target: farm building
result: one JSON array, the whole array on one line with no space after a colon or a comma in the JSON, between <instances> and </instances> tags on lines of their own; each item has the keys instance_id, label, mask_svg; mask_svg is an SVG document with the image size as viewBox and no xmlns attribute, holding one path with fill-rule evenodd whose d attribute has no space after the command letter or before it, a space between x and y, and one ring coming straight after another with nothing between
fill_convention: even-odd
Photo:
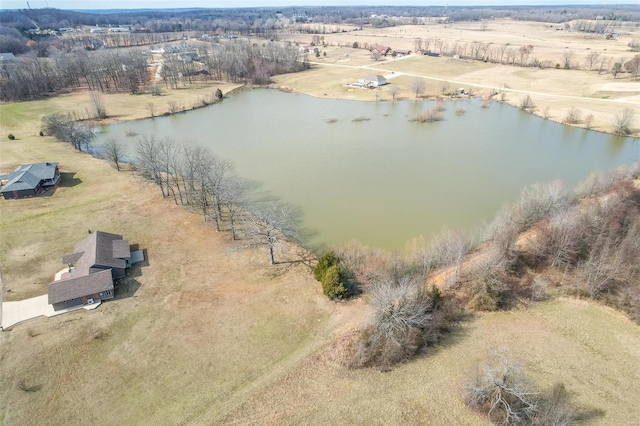
<instances>
[{"instance_id":1,"label":"farm building","mask_svg":"<svg viewBox=\"0 0 640 426\"><path fill-rule=\"evenodd\" d=\"M5 199L17 199L35 196L43 192L47 189L57 186L60 180L60 174L57 162L45 162L47 163L24 164L18 167L10 174L1 178L2 182L7 181L0 191Z\"/></svg>"},{"instance_id":2,"label":"farm building","mask_svg":"<svg viewBox=\"0 0 640 426\"><path fill-rule=\"evenodd\" d=\"M385 77L380 75L369 74L371 75L366 75L362 77L358 80L358 84L367 87L372 88L388 84Z\"/></svg>"},{"instance_id":3,"label":"farm building","mask_svg":"<svg viewBox=\"0 0 640 426\"><path fill-rule=\"evenodd\" d=\"M69 265L69 271L61 280L50 283L48 289L48 303L52 305L55 310L63 309L82 304L90 304L114 298L114 280L124 277L126 269L130 267L131 255L129 243L120 235L96 231L77 244L73 253L63 256L62 262Z\"/></svg>"}]
</instances>

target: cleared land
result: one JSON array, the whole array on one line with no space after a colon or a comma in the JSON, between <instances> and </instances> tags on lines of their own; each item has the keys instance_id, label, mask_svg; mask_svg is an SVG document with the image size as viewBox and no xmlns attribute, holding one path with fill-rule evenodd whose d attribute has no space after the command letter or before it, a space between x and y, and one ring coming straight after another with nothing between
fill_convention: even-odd
<instances>
[{"instance_id":1,"label":"cleared land","mask_svg":"<svg viewBox=\"0 0 640 426\"><path fill-rule=\"evenodd\" d=\"M630 73L624 73L614 77L610 71L614 62L625 62L637 54L629 50L628 43L640 34L640 28L632 26L621 28L623 34L609 41L602 35L555 30L561 26L542 23L499 20L490 22L487 30L482 32L480 23L465 22L448 25L436 24L404 26L381 29L366 29L325 35L326 48L320 50L327 53L316 59L312 57L313 69L302 73L278 76L273 79L279 85L316 96L376 101L376 94L371 90L347 88L347 84L366 74L377 73L391 77L389 86L378 89L378 100L392 100L387 88L394 84L400 90L396 99L414 99L410 82L417 77L426 78L424 97L443 96L443 82L449 83L445 92L464 86L472 95L486 97L500 90L507 92L504 101L518 107L525 95L530 95L536 106L534 113L562 123L573 106L580 109L582 120L576 125L586 126L585 117L592 113L593 119L590 125L596 131L613 132L614 117L624 108L640 109L640 95L636 81ZM535 46L529 57L564 65L563 56L567 51L572 52L572 70L527 68L446 57L437 58L417 56L395 60L384 59L374 61L366 49L352 49L353 42L358 42L360 46L377 44L390 46L395 49L415 50L415 38L434 41L439 40L451 45L477 42L495 45L505 45L516 50L523 46ZM586 71L586 58L593 51L611 60L604 73L598 74L597 63L593 71ZM310 43L312 35L286 34L281 38L305 45ZM634 124L636 135L640 130L640 121Z\"/></svg>"},{"instance_id":2,"label":"cleared land","mask_svg":"<svg viewBox=\"0 0 640 426\"><path fill-rule=\"evenodd\" d=\"M0 172L8 172L22 162L58 161L64 174L63 185L50 197L0 202L0 256L4 300L18 300L45 292L65 253L91 229L120 233L146 251L149 264L138 269L112 300L89 312L82 311L47 319L39 318L0 333L0 423L16 425L40 423L43 419L52 424L224 424L349 424L484 424L486 419L466 409L461 396L465 378L495 349L508 348L542 389L562 380L592 424L626 424L640 421L640 408L635 401L640 392L640 328L618 312L592 303L565 299L538 304L528 309L479 315L462 324L460 330L416 360L384 374L376 370L346 370L334 364L334 341L360 324L367 312L363 299L338 304L327 301L308 270L301 266L286 271L266 266L266 254L258 251L237 251L227 235L217 233L197 216L160 197L159 191L130 172L117 172L104 161L94 159L50 138L37 136L40 117L50 111L82 109L90 103L86 94L72 94L48 100L0 106L2 134L15 133L17 140L0 139ZM147 117L146 102L178 97L188 105L222 85L213 85L181 91L170 91L160 98L124 95L105 96L107 112L122 120ZM301 86L312 72L324 83L323 69L278 78L298 79ZM359 70L334 67L335 71L361 75ZM337 92L342 86L327 86Z\"/></svg>"}]
</instances>

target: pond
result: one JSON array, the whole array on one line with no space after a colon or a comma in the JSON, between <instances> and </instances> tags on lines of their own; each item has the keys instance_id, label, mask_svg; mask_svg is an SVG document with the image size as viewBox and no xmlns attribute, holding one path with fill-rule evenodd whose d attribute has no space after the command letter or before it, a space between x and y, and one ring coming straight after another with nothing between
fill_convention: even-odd
<instances>
[{"instance_id":1,"label":"pond","mask_svg":"<svg viewBox=\"0 0 640 426\"><path fill-rule=\"evenodd\" d=\"M234 162L239 176L262 183L262 189L303 209L305 226L317 233L308 243L334 244L354 239L369 245L390 249L401 249L408 240L421 235L428 238L445 227L471 229L492 218L503 203L514 201L524 186L534 183L560 179L573 186L596 169L610 169L640 160L640 141L570 127L551 122L499 103L491 103L489 108L483 108L479 100L446 101L443 122L417 123L408 120L434 105L431 101L366 102L324 99L272 90L251 90L232 94L220 104L168 117L105 126L98 137L98 144L109 137L119 137L133 147L138 140L125 134L154 135L207 146L220 156ZM455 113L458 107L467 110L462 116ZM359 116L369 119L354 122Z\"/></svg>"}]
</instances>

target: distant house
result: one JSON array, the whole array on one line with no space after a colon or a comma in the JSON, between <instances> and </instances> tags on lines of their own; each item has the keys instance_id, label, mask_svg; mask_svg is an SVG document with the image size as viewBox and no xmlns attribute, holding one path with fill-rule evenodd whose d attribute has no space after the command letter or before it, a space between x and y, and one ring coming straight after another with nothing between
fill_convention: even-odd
<instances>
[{"instance_id":1,"label":"distant house","mask_svg":"<svg viewBox=\"0 0 640 426\"><path fill-rule=\"evenodd\" d=\"M407 56L411 54L411 51L409 50L396 50L394 56L396 57L400 57Z\"/></svg>"},{"instance_id":2,"label":"distant house","mask_svg":"<svg viewBox=\"0 0 640 426\"><path fill-rule=\"evenodd\" d=\"M372 88L380 86L387 84L385 77L380 75L369 74L371 75L366 75L362 77L358 80L358 84L362 85L366 87Z\"/></svg>"},{"instance_id":3,"label":"distant house","mask_svg":"<svg viewBox=\"0 0 640 426\"><path fill-rule=\"evenodd\" d=\"M16 61L16 59L13 53L7 52L2 52L4 53L0 53L0 63L11 63Z\"/></svg>"},{"instance_id":4,"label":"distant house","mask_svg":"<svg viewBox=\"0 0 640 426\"><path fill-rule=\"evenodd\" d=\"M57 186L60 180L60 174L57 162L48 162L44 163L24 164L15 169L15 171L8 175L3 177L2 181L7 181L0 191L5 199L17 199L35 196L45 191L46 189Z\"/></svg>"},{"instance_id":5,"label":"distant house","mask_svg":"<svg viewBox=\"0 0 640 426\"><path fill-rule=\"evenodd\" d=\"M388 46L377 45L377 44L370 47L370 51L373 53L374 52L378 52L381 56L393 55L393 50Z\"/></svg>"},{"instance_id":6,"label":"distant house","mask_svg":"<svg viewBox=\"0 0 640 426\"><path fill-rule=\"evenodd\" d=\"M131 256L129 243L120 235L97 231L85 238L76 245L73 253L63 256L62 262L69 265L70 272L60 280L50 283L48 287L48 302L56 310L64 309L81 304L90 304L114 298L114 281L125 276L126 270L130 266Z\"/></svg>"}]
</instances>

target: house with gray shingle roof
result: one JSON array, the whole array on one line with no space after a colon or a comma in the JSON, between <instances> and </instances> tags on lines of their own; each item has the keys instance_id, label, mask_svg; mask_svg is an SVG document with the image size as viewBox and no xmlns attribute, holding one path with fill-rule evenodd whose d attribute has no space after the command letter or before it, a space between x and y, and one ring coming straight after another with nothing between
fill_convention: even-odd
<instances>
[{"instance_id":1,"label":"house with gray shingle roof","mask_svg":"<svg viewBox=\"0 0 640 426\"><path fill-rule=\"evenodd\" d=\"M114 299L114 281L125 276L126 270L130 266L131 256L129 242L120 235L100 231L96 231L85 238L76 245L73 253L63 256L63 262L69 265L70 271L61 280L50 283L48 290L48 300L55 310L63 309L82 304L92 304L103 300Z\"/></svg>"},{"instance_id":2,"label":"house with gray shingle roof","mask_svg":"<svg viewBox=\"0 0 640 426\"><path fill-rule=\"evenodd\" d=\"M60 174L57 162L47 162L45 163L23 164L16 168L11 174L2 177L2 181L6 183L0 191L5 199L15 199L35 196L45 191L46 189L57 186L60 180Z\"/></svg>"}]
</instances>

